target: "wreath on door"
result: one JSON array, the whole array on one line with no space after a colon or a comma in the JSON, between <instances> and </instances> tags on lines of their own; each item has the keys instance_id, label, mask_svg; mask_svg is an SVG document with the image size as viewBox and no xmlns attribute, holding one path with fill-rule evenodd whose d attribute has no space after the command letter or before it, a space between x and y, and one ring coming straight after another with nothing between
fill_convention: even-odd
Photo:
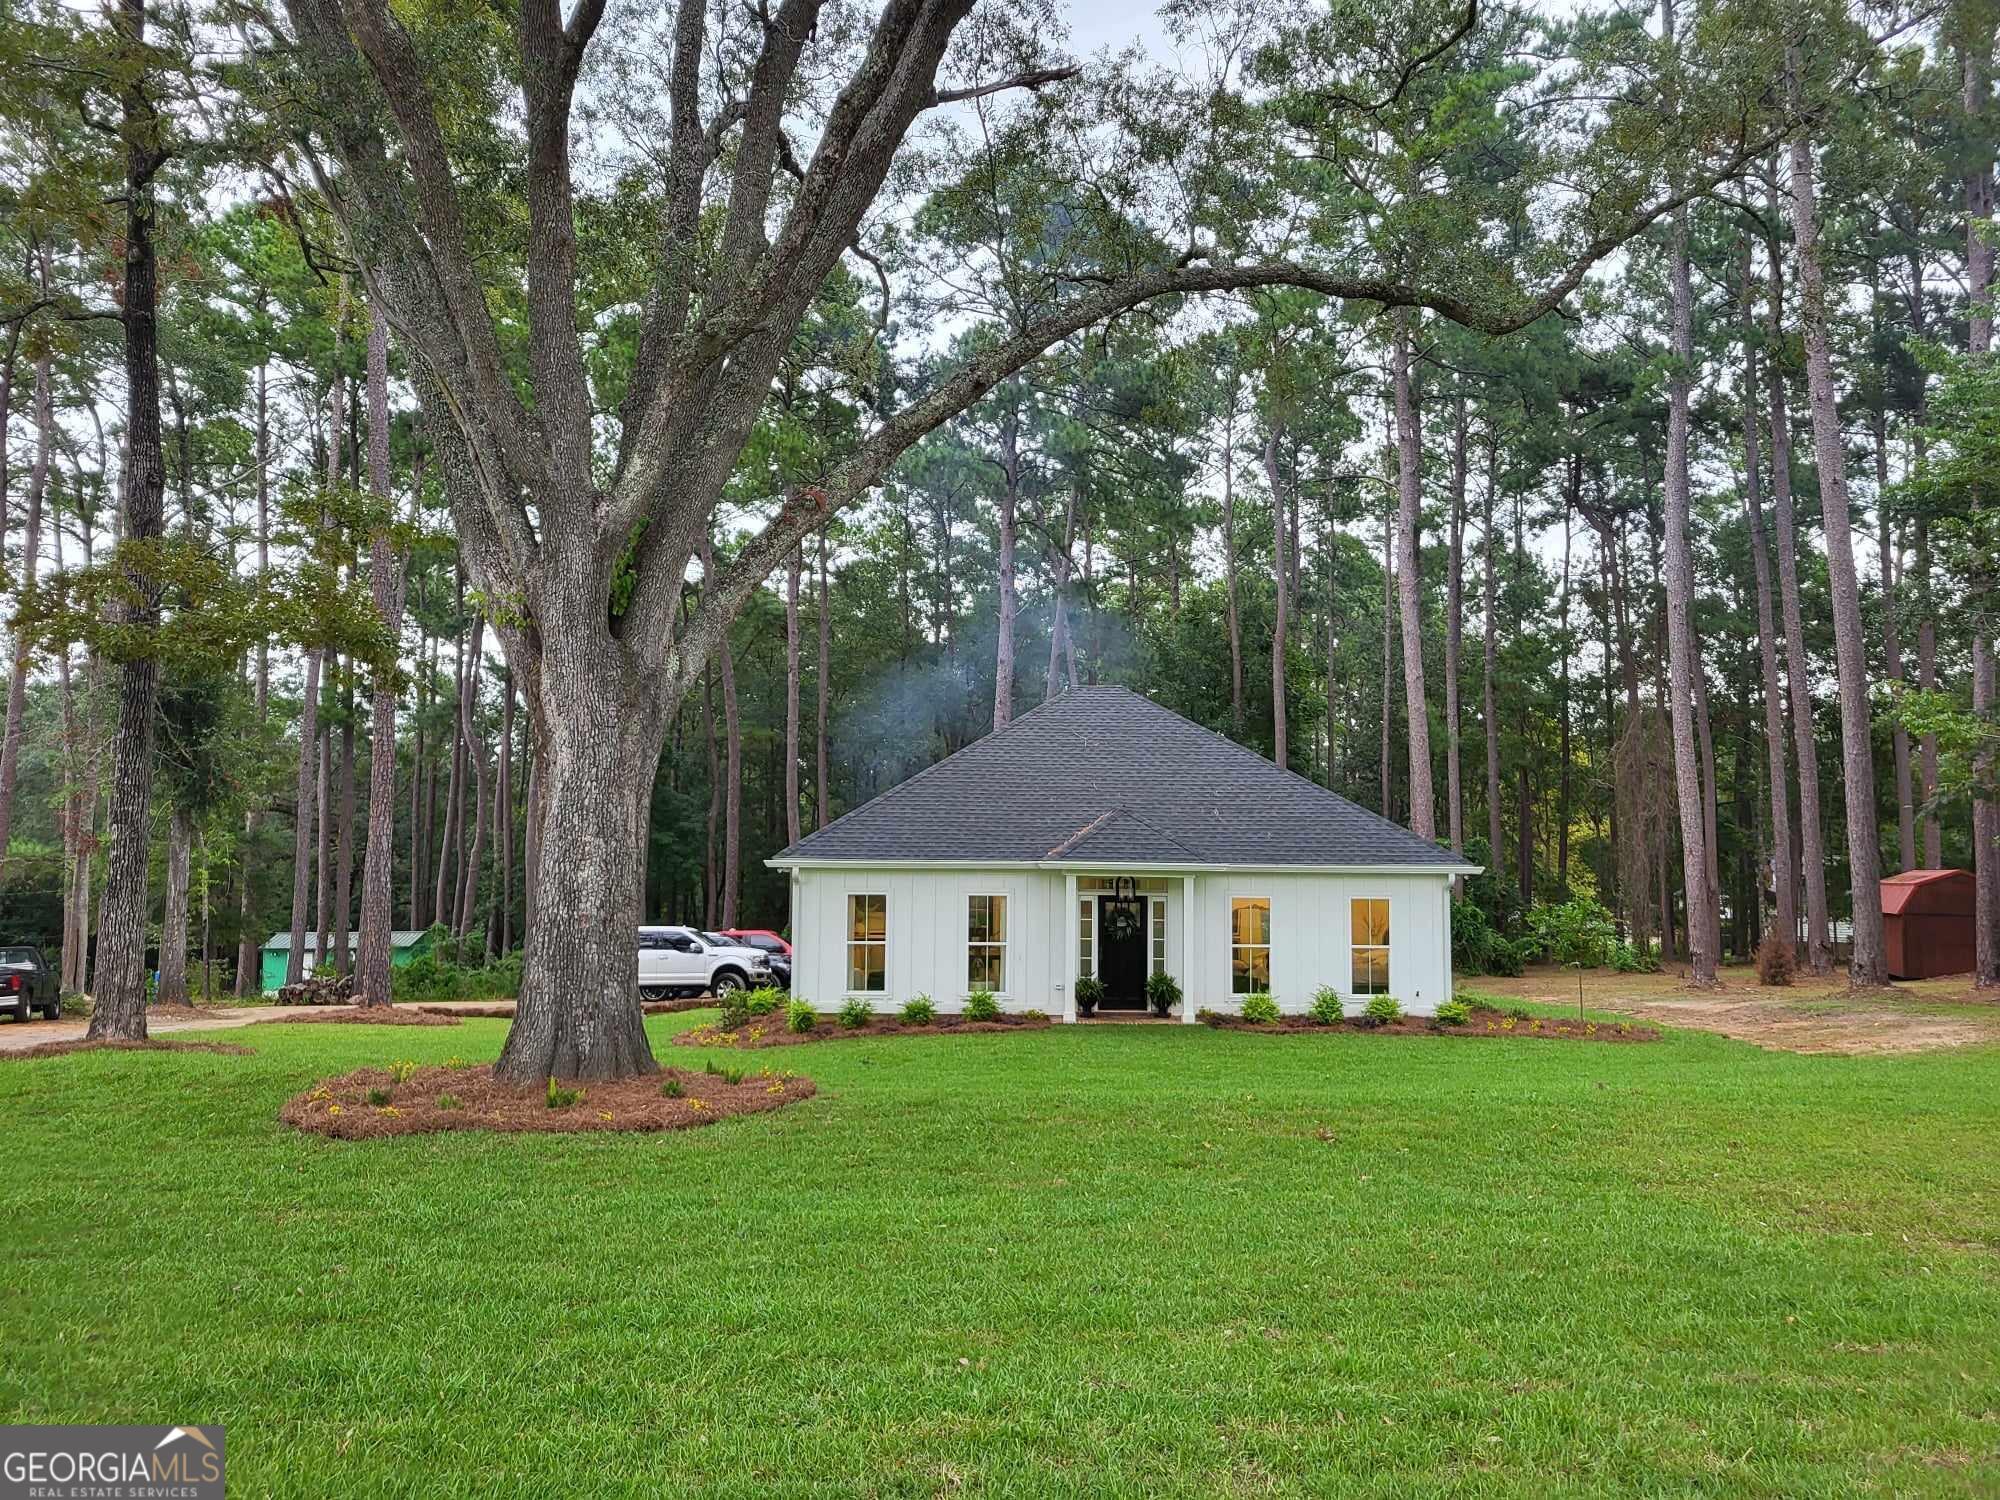
<instances>
[{"instance_id":1,"label":"wreath on door","mask_svg":"<svg viewBox=\"0 0 2000 1500\"><path fill-rule=\"evenodd\" d=\"M1121 877L1115 882L1112 898L1104 904L1101 921L1106 939L1114 941L1129 940L1139 936L1143 928L1144 910L1136 889L1136 881L1129 877Z\"/></svg>"}]
</instances>

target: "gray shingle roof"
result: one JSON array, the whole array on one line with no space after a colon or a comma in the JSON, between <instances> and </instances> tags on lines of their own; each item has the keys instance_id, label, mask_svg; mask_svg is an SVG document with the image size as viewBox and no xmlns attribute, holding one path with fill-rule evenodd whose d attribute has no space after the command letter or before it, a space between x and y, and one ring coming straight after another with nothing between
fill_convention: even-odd
<instances>
[{"instance_id":1,"label":"gray shingle roof","mask_svg":"<svg viewBox=\"0 0 2000 1500\"><path fill-rule=\"evenodd\" d=\"M794 844L775 861L1036 861L1284 866L1403 866L1442 869L1465 865L1464 859L1121 686L1076 688L1034 709Z\"/></svg>"},{"instance_id":2,"label":"gray shingle roof","mask_svg":"<svg viewBox=\"0 0 2000 1500\"><path fill-rule=\"evenodd\" d=\"M391 932L390 940L392 949L413 948L426 934L424 930L406 930L398 929ZM290 946L290 931L280 931L273 934L262 947L266 950L288 951ZM310 952L317 949L317 930L307 930L302 950ZM349 939L351 947L358 948L359 940L358 930L352 930Z\"/></svg>"}]
</instances>

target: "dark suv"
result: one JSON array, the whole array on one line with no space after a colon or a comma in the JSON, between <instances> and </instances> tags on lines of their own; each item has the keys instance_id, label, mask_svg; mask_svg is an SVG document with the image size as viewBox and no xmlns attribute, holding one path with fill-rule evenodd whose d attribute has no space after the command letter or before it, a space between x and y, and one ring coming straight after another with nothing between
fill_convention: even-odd
<instances>
[{"instance_id":1,"label":"dark suv","mask_svg":"<svg viewBox=\"0 0 2000 1500\"><path fill-rule=\"evenodd\" d=\"M0 1009L11 1009L18 1022L32 1021L34 1011L39 1010L50 1019L59 1018L61 1010L59 977L47 966L39 949L30 945L0 946Z\"/></svg>"}]
</instances>

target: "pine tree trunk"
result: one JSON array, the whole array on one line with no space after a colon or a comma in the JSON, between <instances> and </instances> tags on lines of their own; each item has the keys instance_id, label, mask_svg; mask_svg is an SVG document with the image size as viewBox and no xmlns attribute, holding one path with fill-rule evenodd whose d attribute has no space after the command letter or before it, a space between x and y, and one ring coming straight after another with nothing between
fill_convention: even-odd
<instances>
[{"instance_id":1,"label":"pine tree trunk","mask_svg":"<svg viewBox=\"0 0 2000 1500\"><path fill-rule=\"evenodd\" d=\"M1447 815L1449 842L1454 851L1464 851L1463 813L1461 667L1463 640L1464 549L1463 545L1467 480L1467 406L1463 394L1456 398L1453 437L1446 597L1445 684L1447 743Z\"/></svg>"},{"instance_id":2,"label":"pine tree trunk","mask_svg":"<svg viewBox=\"0 0 2000 1500\"><path fill-rule=\"evenodd\" d=\"M1385 818L1394 820L1392 731L1394 672L1393 646L1398 609L1394 560L1397 511L1393 505L1385 511L1382 560L1383 588L1381 613L1379 746L1380 796L1379 812Z\"/></svg>"},{"instance_id":3,"label":"pine tree trunk","mask_svg":"<svg viewBox=\"0 0 2000 1500\"><path fill-rule=\"evenodd\" d=\"M152 237L155 207L152 180L166 156L158 147L160 124L147 87L145 0L118 0L110 23L128 73L120 88L125 163L122 325L126 399L125 538L144 546L163 535L165 470L161 444L157 347L157 254ZM138 654L120 664L117 720L109 818L109 850L101 915L96 982L87 1036L92 1039L142 1039L146 1036L145 969L147 893L159 662L156 656ZM127 571L135 598L125 609L124 621L145 631L158 623L160 586L136 567Z\"/></svg>"},{"instance_id":4,"label":"pine tree trunk","mask_svg":"<svg viewBox=\"0 0 2000 1500\"><path fill-rule=\"evenodd\" d=\"M1779 676L1771 570L1762 504L1757 404L1758 378L1756 347L1750 336L1750 246L1747 236L1741 243L1739 259L1740 300L1744 353L1742 400L1745 506L1755 582L1769 795L1770 843L1768 852L1776 905L1775 928L1788 943L1796 944L1798 915L1798 866L1794 860L1782 685Z\"/></svg>"},{"instance_id":5,"label":"pine tree trunk","mask_svg":"<svg viewBox=\"0 0 2000 1500\"><path fill-rule=\"evenodd\" d=\"M1392 371L1397 449L1398 506L1396 512L1397 577L1400 613L1409 759L1410 827L1419 837L1435 839L1435 810L1422 634L1420 554L1418 536L1421 507L1421 432L1411 380L1410 315L1407 309L1396 310L1392 343Z\"/></svg>"},{"instance_id":6,"label":"pine tree trunk","mask_svg":"<svg viewBox=\"0 0 2000 1500\"><path fill-rule=\"evenodd\" d=\"M704 865L704 926L711 928L720 927L721 867L717 854L717 837L723 798L721 765L718 743L714 697L715 666L712 660L704 669L703 700L709 795L706 813Z\"/></svg>"},{"instance_id":7,"label":"pine tree trunk","mask_svg":"<svg viewBox=\"0 0 2000 1500\"><path fill-rule=\"evenodd\" d=\"M1274 422L1264 447L1263 462L1271 491L1274 544L1274 618L1271 663L1274 747L1273 760L1281 767L1288 767L1286 679L1289 600L1290 587L1286 555L1288 526L1284 490L1280 478L1277 452L1283 429L1281 423Z\"/></svg>"},{"instance_id":8,"label":"pine tree trunk","mask_svg":"<svg viewBox=\"0 0 2000 1500\"><path fill-rule=\"evenodd\" d=\"M786 585L786 703L784 791L786 803L785 820L787 845L796 844L801 836L800 792L801 718L801 644L799 602L803 558L802 543L794 546L788 563Z\"/></svg>"},{"instance_id":9,"label":"pine tree trunk","mask_svg":"<svg viewBox=\"0 0 2000 1500\"><path fill-rule=\"evenodd\" d=\"M817 617L818 647L816 693L816 786L815 827L824 827L831 819L829 760L830 675L830 624L828 562L828 537L823 528L818 537L817 574Z\"/></svg>"},{"instance_id":10,"label":"pine tree trunk","mask_svg":"<svg viewBox=\"0 0 2000 1500\"><path fill-rule=\"evenodd\" d=\"M287 958L285 984L298 983L306 974L303 962L315 843L314 817L317 804L315 788L316 747L319 740L318 723L319 687L321 666L320 653L316 649L308 652L305 659L305 677L301 702L300 749L296 787L295 843L290 942Z\"/></svg>"},{"instance_id":11,"label":"pine tree trunk","mask_svg":"<svg viewBox=\"0 0 2000 1500\"><path fill-rule=\"evenodd\" d=\"M1792 491L1791 440L1784 370L1774 363L1769 379L1773 516L1799 792L1799 832L1806 901L1806 954L1808 971L1818 976L1830 972L1832 964L1818 758L1796 557L1797 540ZM1769 315L1767 327L1772 348L1781 347L1783 302L1782 251L1774 232L1766 241L1769 266ZM1768 168L1775 214L1777 171L1774 159Z\"/></svg>"},{"instance_id":12,"label":"pine tree trunk","mask_svg":"<svg viewBox=\"0 0 2000 1500\"><path fill-rule=\"evenodd\" d=\"M51 387L51 354L45 341L34 362L34 400L36 443L27 489L20 579L23 599L39 586L39 555L55 425ZM31 655L29 635L16 626L4 730L0 730L0 886L4 879L18 779L20 749L25 725L27 678ZM43 286L46 291L48 276L44 267Z\"/></svg>"},{"instance_id":13,"label":"pine tree trunk","mask_svg":"<svg viewBox=\"0 0 2000 1500\"><path fill-rule=\"evenodd\" d=\"M1878 400L1873 412L1878 528L1879 572L1883 604L1885 666L1893 701L1897 701L1905 676L1900 639L1896 568L1897 552L1888 494L1889 490L1886 406ZM1899 870L1916 869L1916 834L1910 740L1899 714L1892 725L1892 758L1897 807Z\"/></svg>"},{"instance_id":14,"label":"pine tree trunk","mask_svg":"<svg viewBox=\"0 0 2000 1500\"><path fill-rule=\"evenodd\" d=\"M383 672L371 683L370 780L354 996L359 1005L386 1005L392 1000L393 857L396 796L397 696L394 676ZM400 634L405 602L405 557L397 554L388 523L391 512L389 433L391 419L387 389L387 326L380 306L371 306L366 378L369 488L383 509L370 543L370 589L377 617L392 640ZM417 880L412 850L412 906ZM413 791L418 781L413 767Z\"/></svg>"},{"instance_id":15,"label":"pine tree trunk","mask_svg":"<svg viewBox=\"0 0 2000 1500\"><path fill-rule=\"evenodd\" d=\"M1689 456L1693 370L1693 304L1687 248L1687 209L1674 214L1668 230L1672 366L1667 377L1668 417L1665 477L1665 570L1671 722L1683 865L1684 898L1688 916L1690 983L1700 989L1716 985L1719 939L1719 897L1710 884L1707 823L1695 724L1695 677L1705 672L1695 640L1692 621L1694 586L1690 533ZM1662 0L1661 11L1666 35L1674 37L1672 0Z\"/></svg>"},{"instance_id":16,"label":"pine tree trunk","mask_svg":"<svg viewBox=\"0 0 2000 1500\"><path fill-rule=\"evenodd\" d=\"M1240 743L1245 735L1245 699L1242 636L1236 582L1236 538L1234 500L1234 432L1236 413L1236 381L1232 374L1227 414L1225 418L1222 463L1222 530L1225 606L1230 652L1232 737Z\"/></svg>"},{"instance_id":17,"label":"pine tree trunk","mask_svg":"<svg viewBox=\"0 0 2000 1500\"><path fill-rule=\"evenodd\" d=\"M1015 665L1015 637L1018 602L1016 582L1017 520L1020 479L1017 415L1011 413L1001 431L1001 464L1003 480L998 509L997 606L993 727L997 730L1011 722ZM725 656L724 686L726 712L733 697L733 670ZM733 895L725 893L725 909L733 913ZM731 856L735 850L733 837L729 845Z\"/></svg>"},{"instance_id":18,"label":"pine tree trunk","mask_svg":"<svg viewBox=\"0 0 2000 1500\"><path fill-rule=\"evenodd\" d=\"M1993 329L1992 291L1996 256L1986 228L1994 213L1992 153L1981 122L1989 92L1995 21L1989 9L1963 7L1963 101L1972 140L1979 143L1965 182L1967 227L1968 351L1979 360L1990 355ZM1975 884L1975 986L1984 989L2000 986L2000 808L1989 793L1994 767L1990 748L1975 755L1972 818ZM1996 691L1993 634L1990 628L1978 628L1973 639L1973 705L1975 713L1990 722ZM1990 596L1994 576L1989 559L1982 556L1974 567L1973 588Z\"/></svg>"},{"instance_id":19,"label":"pine tree trunk","mask_svg":"<svg viewBox=\"0 0 2000 1500\"><path fill-rule=\"evenodd\" d=\"M447 778L447 790L435 854L436 866L432 897L432 922L448 926L454 921L454 897L458 888L457 855L460 838L463 798L462 787L468 731L466 706L467 666L464 638L461 634L455 636L454 719L453 743ZM459 590L461 610L463 602L462 577Z\"/></svg>"},{"instance_id":20,"label":"pine tree trunk","mask_svg":"<svg viewBox=\"0 0 2000 1500\"><path fill-rule=\"evenodd\" d=\"M1877 987L1887 982L1879 876L1879 848L1875 772L1858 581L1849 514L1844 448L1829 346L1827 295L1821 266L1811 138L1801 134L1790 147L1794 228L1800 274L1800 314L1832 601L1842 728L1844 791L1851 886L1853 947L1849 965L1850 983L1857 987ZM1799 108L1801 52L1795 44L1786 49L1787 86L1795 109Z\"/></svg>"},{"instance_id":21,"label":"pine tree trunk","mask_svg":"<svg viewBox=\"0 0 2000 1500\"><path fill-rule=\"evenodd\" d=\"M355 698L352 660L343 682L343 712L337 773L339 813L338 845L333 901L332 948L336 972L345 975L352 973L352 946L350 940L356 800L355 734Z\"/></svg>"},{"instance_id":22,"label":"pine tree trunk","mask_svg":"<svg viewBox=\"0 0 2000 1500\"><path fill-rule=\"evenodd\" d=\"M489 930L489 947L500 954L512 953L514 946L513 908L516 806L513 764L515 745L515 720L516 690L512 671L509 667L503 674L503 703L495 812L499 858L497 921Z\"/></svg>"},{"instance_id":23,"label":"pine tree trunk","mask_svg":"<svg viewBox=\"0 0 2000 1500\"><path fill-rule=\"evenodd\" d=\"M330 962L332 921L334 804L333 799L333 734L331 725L323 716L319 733L317 779L317 803L318 835L314 923L316 931L315 962L323 968ZM332 671L338 675L340 664L338 656L332 658ZM322 704L323 715L332 705Z\"/></svg>"},{"instance_id":24,"label":"pine tree trunk","mask_svg":"<svg viewBox=\"0 0 2000 1500\"><path fill-rule=\"evenodd\" d=\"M177 806L170 815L165 872L165 897L158 957L158 976L155 1004L188 1005L187 962L189 927L190 868L193 834L192 815Z\"/></svg>"},{"instance_id":25,"label":"pine tree trunk","mask_svg":"<svg viewBox=\"0 0 2000 1500\"><path fill-rule=\"evenodd\" d=\"M742 823L742 730L732 647L725 632L719 646L720 676L725 725L724 834L722 879L719 926L729 929L737 925L740 890L740 866Z\"/></svg>"},{"instance_id":26,"label":"pine tree trunk","mask_svg":"<svg viewBox=\"0 0 2000 1500\"><path fill-rule=\"evenodd\" d=\"M1485 759L1486 808L1488 817L1488 866L1496 869L1503 857L1500 748L1496 698L1497 656L1497 557L1494 504L1497 481L1497 436L1489 431L1487 475L1484 500L1484 574L1483 578L1482 707Z\"/></svg>"},{"instance_id":27,"label":"pine tree trunk","mask_svg":"<svg viewBox=\"0 0 2000 1500\"><path fill-rule=\"evenodd\" d=\"M482 865L487 797L486 755L479 721L486 619L483 614L476 617L469 650L462 704L472 825L455 891L451 920L455 935L462 939L470 934Z\"/></svg>"}]
</instances>

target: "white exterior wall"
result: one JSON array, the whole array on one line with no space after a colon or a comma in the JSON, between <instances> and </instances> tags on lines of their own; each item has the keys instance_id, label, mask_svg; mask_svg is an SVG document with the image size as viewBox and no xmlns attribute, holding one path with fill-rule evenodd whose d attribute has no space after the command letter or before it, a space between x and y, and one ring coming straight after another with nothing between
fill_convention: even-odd
<instances>
[{"instance_id":1,"label":"white exterior wall","mask_svg":"<svg viewBox=\"0 0 2000 1500\"><path fill-rule=\"evenodd\" d=\"M1166 964L1194 1009L1235 1009L1230 972L1231 899L1264 896L1271 901L1272 993L1283 1011L1304 1012L1323 983L1348 995L1351 971L1349 900L1385 897L1390 903L1390 991L1410 1014L1431 1014L1450 994L1449 877L1436 874L1264 873L1220 871L1192 876L1197 921L1185 931L1185 873L1172 871L838 865L797 869L792 872L793 992L828 1011L847 999L847 899L850 894L883 894L887 899L887 991L870 997L878 1011L894 1011L915 994L927 993L942 1012L959 1010L967 991L967 897L994 894L1008 896L1007 990L998 997L1003 1009L1065 1015L1075 960L1077 917L1067 886L1071 874L1156 876L1168 882Z\"/></svg>"}]
</instances>

